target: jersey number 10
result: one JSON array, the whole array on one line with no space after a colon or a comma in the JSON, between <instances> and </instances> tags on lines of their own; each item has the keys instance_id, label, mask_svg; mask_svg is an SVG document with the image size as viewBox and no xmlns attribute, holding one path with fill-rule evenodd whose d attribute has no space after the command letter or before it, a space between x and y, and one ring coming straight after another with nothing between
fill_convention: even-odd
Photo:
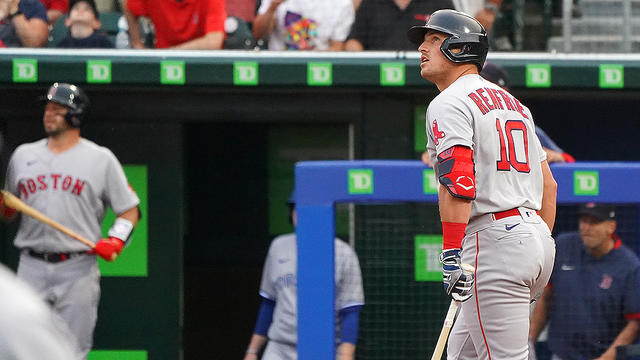
<instances>
[{"instance_id":1,"label":"jersey number 10","mask_svg":"<svg viewBox=\"0 0 640 360\"><path fill-rule=\"evenodd\" d=\"M510 171L511 166L519 172L530 172L528 149L528 138L526 126L522 120L507 120L504 126L505 128L503 133L499 119L496 118L496 128L499 136L500 144L500 159L496 162L498 171ZM523 162L519 162L516 156L516 151L517 147L522 147L526 160ZM514 131L522 131L522 137L516 145L513 135ZM504 135L506 132L506 142Z\"/></svg>"}]
</instances>

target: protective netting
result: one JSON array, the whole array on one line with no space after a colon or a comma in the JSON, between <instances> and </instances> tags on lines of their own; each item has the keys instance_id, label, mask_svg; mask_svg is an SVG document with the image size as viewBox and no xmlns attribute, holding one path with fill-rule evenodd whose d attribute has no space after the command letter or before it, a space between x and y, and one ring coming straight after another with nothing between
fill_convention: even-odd
<instances>
[{"instance_id":1,"label":"protective netting","mask_svg":"<svg viewBox=\"0 0 640 360\"><path fill-rule=\"evenodd\" d=\"M357 205L355 213L355 248L358 255L362 272L366 305L362 311L356 358L363 360L407 360L430 358L440 332L450 299L443 294L440 273L433 277L420 271L417 267L431 268L433 264L421 262L423 256L433 257L434 250L429 247L430 243L441 241L441 228L437 205L432 203L403 203L393 204ZM636 254L639 250L639 213L637 205L618 205L617 210L618 235ZM554 235L559 232L576 231L578 226L577 205L559 205ZM545 360L544 351L538 354L538 360ZM420 281L426 279L433 281Z\"/></svg>"}]
</instances>

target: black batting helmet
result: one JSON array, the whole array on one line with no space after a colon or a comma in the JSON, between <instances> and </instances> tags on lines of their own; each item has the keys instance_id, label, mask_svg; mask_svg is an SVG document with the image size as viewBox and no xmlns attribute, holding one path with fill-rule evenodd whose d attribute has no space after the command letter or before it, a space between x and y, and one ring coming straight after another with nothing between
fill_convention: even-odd
<instances>
[{"instance_id":1,"label":"black batting helmet","mask_svg":"<svg viewBox=\"0 0 640 360\"><path fill-rule=\"evenodd\" d=\"M407 35L410 41L420 47L428 30L433 30L452 35L442 43L441 48L442 53L451 61L455 63L475 63L479 72L481 71L487 55L489 46L487 33L483 26L474 18L464 13L458 11L446 9L435 11L430 17L425 26L415 26L409 29ZM450 49L459 49L462 51L454 53Z\"/></svg>"},{"instance_id":2,"label":"black batting helmet","mask_svg":"<svg viewBox=\"0 0 640 360\"><path fill-rule=\"evenodd\" d=\"M82 90L75 85L55 82L49 89L46 96L45 101L54 102L61 105L66 106L69 110L65 116L65 118L70 125L74 127L80 127L87 115L90 103L88 98Z\"/></svg>"}]
</instances>

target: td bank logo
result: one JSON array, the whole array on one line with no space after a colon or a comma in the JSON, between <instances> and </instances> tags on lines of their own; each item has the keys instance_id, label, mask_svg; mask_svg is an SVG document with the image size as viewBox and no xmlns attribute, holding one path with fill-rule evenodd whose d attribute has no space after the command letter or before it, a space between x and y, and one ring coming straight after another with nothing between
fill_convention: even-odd
<instances>
[{"instance_id":1,"label":"td bank logo","mask_svg":"<svg viewBox=\"0 0 640 360\"><path fill-rule=\"evenodd\" d=\"M437 194L438 192L438 182L436 179L435 175L435 171L432 169L427 169L423 171L423 190L424 194Z\"/></svg>"},{"instance_id":2,"label":"td bank logo","mask_svg":"<svg viewBox=\"0 0 640 360\"><path fill-rule=\"evenodd\" d=\"M161 61L161 83L168 85L184 85L186 77L185 74L185 61Z\"/></svg>"},{"instance_id":3,"label":"td bank logo","mask_svg":"<svg viewBox=\"0 0 640 360\"><path fill-rule=\"evenodd\" d=\"M574 171L574 195L599 195L599 175L598 171Z\"/></svg>"},{"instance_id":4,"label":"td bank logo","mask_svg":"<svg viewBox=\"0 0 640 360\"><path fill-rule=\"evenodd\" d=\"M13 59L13 82L21 83L28 82L37 82L38 78L38 68L36 59Z\"/></svg>"},{"instance_id":5,"label":"td bank logo","mask_svg":"<svg viewBox=\"0 0 640 360\"><path fill-rule=\"evenodd\" d=\"M348 173L349 194L372 194L374 190L373 175L373 171L370 169L350 169Z\"/></svg>"},{"instance_id":6,"label":"td bank logo","mask_svg":"<svg viewBox=\"0 0 640 360\"><path fill-rule=\"evenodd\" d=\"M380 63L380 84L383 86L405 86L405 63Z\"/></svg>"},{"instance_id":7,"label":"td bank logo","mask_svg":"<svg viewBox=\"0 0 640 360\"><path fill-rule=\"evenodd\" d=\"M528 64L526 67L526 87L540 87L547 88L551 86L551 68L549 64Z\"/></svg>"},{"instance_id":8,"label":"td bank logo","mask_svg":"<svg viewBox=\"0 0 640 360\"><path fill-rule=\"evenodd\" d=\"M88 60L86 64L86 77L87 83L111 83L111 60Z\"/></svg>"},{"instance_id":9,"label":"td bank logo","mask_svg":"<svg viewBox=\"0 0 640 360\"><path fill-rule=\"evenodd\" d=\"M258 85L258 62L234 62L234 66L233 81L234 85L247 86L254 86Z\"/></svg>"},{"instance_id":10,"label":"td bank logo","mask_svg":"<svg viewBox=\"0 0 640 360\"><path fill-rule=\"evenodd\" d=\"M624 69L623 65L609 64L603 64L599 66L599 86L602 88L624 88Z\"/></svg>"},{"instance_id":11,"label":"td bank logo","mask_svg":"<svg viewBox=\"0 0 640 360\"><path fill-rule=\"evenodd\" d=\"M309 62L307 68L307 84L310 86L328 86L332 85L332 64L324 62Z\"/></svg>"},{"instance_id":12,"label":"td bank logo","mask_svg":"<svg viewBox=\"0 0 640 360\"><path fill-rule=\"evenodd\" d=\"M415 247L414 255L415 259L415 281L429 281L442 282L442 269L439 260L439 255L443 248L442 245L442 235L416 235L414 239Z\"/></svg>"}]
</instances>

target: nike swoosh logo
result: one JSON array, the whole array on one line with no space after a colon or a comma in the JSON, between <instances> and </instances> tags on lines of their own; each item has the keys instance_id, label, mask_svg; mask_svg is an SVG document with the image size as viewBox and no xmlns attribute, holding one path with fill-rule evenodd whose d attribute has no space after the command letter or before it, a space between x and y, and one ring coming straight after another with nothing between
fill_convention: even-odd
<instances>
[{"instance_id":1,"label":"nike swoosh logo","mask_svg":"<svg viewBox=\"0 0 640 360\"><path fill-rule=\"evenodd\" d=\"M36 160L32 160L34 161L29 161L25 164L28 166L30 166L36 163L38 161Z\"/></svg>"},{"instance_id":2,"label":"nike swoosh logo","mask_svg":"<svg viewBox=\"0 0 640 360\"><path fill-rule=\"evenodd\" d=\"M505 229L508 231L509 231L515 227L521 224L519 223L515 224L510 226L511 225L505 225Z\"/></svg>"},{"instance_id":3,"label":"nike swoosh logo","mask_svg":"<svg viewBox=\"0 0 640 360\"><path fill-rule=\"evenodd\" d=\"M289 261L289 259L278 259L278 262L281 264L283 264Z\"/></svg>"},{"instance_id":4,"label":"nike swoosh logo","mask_svg":"<svg viewBox=\"0 0 640 360\"><path fill-rule=\"evenodd\" d=\"M566 271L570 271L575 269L575 267L573 266L563 264L561 267L562 270Z\"/></svg>"}]
</instances>

